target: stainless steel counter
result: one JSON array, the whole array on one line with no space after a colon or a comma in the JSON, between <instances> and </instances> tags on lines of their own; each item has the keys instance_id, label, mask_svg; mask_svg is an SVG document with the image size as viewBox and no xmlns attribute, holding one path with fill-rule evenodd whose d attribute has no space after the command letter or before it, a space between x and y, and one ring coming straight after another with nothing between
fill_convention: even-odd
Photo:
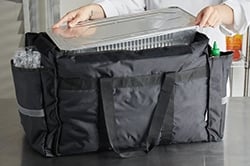
<instances>
[{"instance_id":1,"label":"stainless steel counter","mask_svg":"<svg viewBox=\"0 0 250 166\"><path fill-rule=\"evenodd\" d=\"M79 166L83 165L90 166L137 166L212 166L245 166L250 165L250 98L230 98L227 116L225 134L224 140L222 142L212 143L202 143L173 145L157 147L147 155L142 157L126 159L115 158L112 152L104 152L92 153L75 156L52 158L44 158L30 148L25 139L23 130L21 126L19 116L16 110L16 102L12 99L0 100L0 166L67 166L65 165Z\"/></svg>"}]
</instances>

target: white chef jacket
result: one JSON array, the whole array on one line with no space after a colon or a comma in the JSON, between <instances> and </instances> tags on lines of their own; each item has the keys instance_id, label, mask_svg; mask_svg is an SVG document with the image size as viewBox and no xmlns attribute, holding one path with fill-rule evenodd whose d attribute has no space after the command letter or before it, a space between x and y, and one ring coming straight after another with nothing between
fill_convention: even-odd
<instances>
[{"instance_id":1,"label":"white chef jacket","mask_svg":"<svg viewBox=\"0 0 250 166\"><path fill-rule=\"evenodd\" d=\"M207 6L212 5L223 3L227 4L229 6L233 9L234 13L234 25L231 27L229 27L232 31L241 33L245 31L250 22L250 0L229 0L225 1L219 0L197 0L199 1L193 0L94 0L94 3L101 5L105 13L106 17L110 17L141 12L147 10L160 8L164 8L174 6L180 7L195 16L196 16L200 10ZM200 31L207 34L209 38L214 40L210 40L211 43L216 40L219 44L222 50L225 50L225 37L218 28L204 28Z\"/></svg>"}]
</instances>

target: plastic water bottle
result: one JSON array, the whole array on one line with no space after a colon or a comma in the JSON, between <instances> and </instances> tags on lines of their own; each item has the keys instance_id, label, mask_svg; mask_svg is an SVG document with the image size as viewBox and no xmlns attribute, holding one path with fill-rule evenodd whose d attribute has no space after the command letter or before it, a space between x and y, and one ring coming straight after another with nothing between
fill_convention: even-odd
<instances>
[{"instance_id":1,"label":"plastic water bottle","mask_svg":"<svg viewBox=\"0 0 250 166\"><path fill-rule=\"evenodd\" d=\"M13 62L15 67L24 68L31 68L29 69L40 68L41 66L41 54L37 51L33 50L33 48L27 47L28 48L24 48L17 50L13 58Z\"/></svg>"},{"instance_id":2,"label":"plastic water bottle","mask_svg":"<svg viewBox=\"0 0 250 166\"><path fill-rule=\"evenodd\" d=\"M33 60L32 64L33 64L32 68L40 68L41 66L41 54L37 51L33 51Z\"/></svg>"}]
</instances>

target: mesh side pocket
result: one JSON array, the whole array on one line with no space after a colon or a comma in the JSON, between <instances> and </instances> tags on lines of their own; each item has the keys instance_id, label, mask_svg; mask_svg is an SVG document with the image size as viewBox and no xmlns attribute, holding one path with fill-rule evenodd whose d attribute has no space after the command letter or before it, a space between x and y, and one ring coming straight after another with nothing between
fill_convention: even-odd
<instances>
[{"instance_id":1,"label":"mesh side pocket","mask_svg":"<svg viewBox=\"0 0 250 166\"><path fill-rule=\"evenodd\" d=\"M42 92L41 73L42 68L32 69L27 69L15 67L11 61L12 72L15 88L16 93L16 97L18 105L18 109L20 114L21 121L28 141L34 149L44 155L46 155L45 148L44 146L47 133L47 129L45 119L45 114L43 106L43 96Z\"/></svg>"}]
</instances>

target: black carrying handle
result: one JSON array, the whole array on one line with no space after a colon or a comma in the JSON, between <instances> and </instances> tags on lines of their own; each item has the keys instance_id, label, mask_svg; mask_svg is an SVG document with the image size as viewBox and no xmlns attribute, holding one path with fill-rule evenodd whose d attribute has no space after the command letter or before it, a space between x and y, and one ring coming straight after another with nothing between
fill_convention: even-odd
<instances>
[{"instance_id":1,"label":"black carrying handle","mask_svg":"<svg viewBox=\"0 0 250 166\"><path fill-rule=\"evenodd\" d=\"M168 107L169 102L171 97L175 81L175 75L174 73L164 74L164 75L163 85L162 83L161 90L159 96L158 102L155 109L149 130L147 139L146 140L146 147L142 148L143 149L139 148L132 151L126 152L122 152L119 148L119 146L117 140L115 120L115 112L113 94L113 79L111 78L103 78L100 80L101 92L102 101L104 114L105 123L107 131L108 138L111 146L114 152L116 152L120 157L125 158L140 156L145 154L152 150L157 143L158 139L164 120Z\"/></svg>"}]
</instances>

